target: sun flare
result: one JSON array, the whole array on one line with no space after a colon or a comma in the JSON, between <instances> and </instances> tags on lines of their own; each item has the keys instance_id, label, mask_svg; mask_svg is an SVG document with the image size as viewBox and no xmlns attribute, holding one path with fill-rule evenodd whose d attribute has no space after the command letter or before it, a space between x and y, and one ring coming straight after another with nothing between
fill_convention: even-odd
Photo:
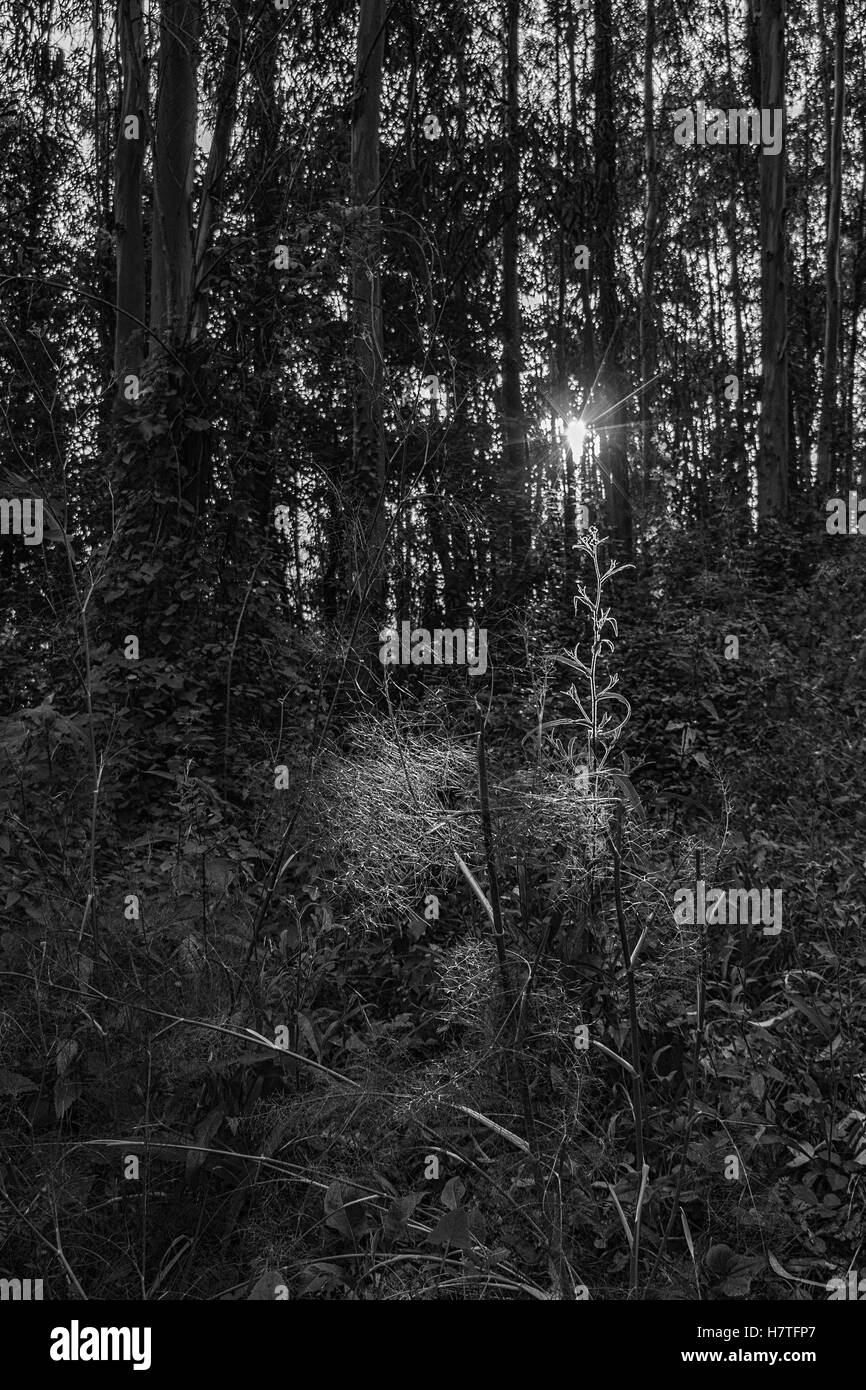
<instances>
[{"instance_id":1,"label":"sun flare","mask_svg":"<svg viewBox=\"0 0 866 1390\"><path fill-rule=\"evenodd\" d=\"M584 422L580 420L573 420L568 423L567 430L567 437L568 445L574 458L578 458L582 452L586 435L586 426Z\"/></svg>"}]
</instances>

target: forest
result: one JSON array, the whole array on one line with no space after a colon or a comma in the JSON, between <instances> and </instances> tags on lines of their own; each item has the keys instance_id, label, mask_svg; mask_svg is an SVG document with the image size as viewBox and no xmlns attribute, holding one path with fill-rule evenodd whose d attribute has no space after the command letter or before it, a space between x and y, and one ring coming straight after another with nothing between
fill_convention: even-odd
<instances>
[{"instance_id":1,"label":"forest","mask_svg":"<svg viewBox=\"0 0 866 1390\"><path fill-rule=\"evenodd\" d=\"M855 776L866 751L866 7L862 0L318 0L15 0L0 19L0 1296L73 1302L376 1301L670 1303L722 1303L802 1302L866 1299L866 809Z\"/></svg>"}]
</instances>

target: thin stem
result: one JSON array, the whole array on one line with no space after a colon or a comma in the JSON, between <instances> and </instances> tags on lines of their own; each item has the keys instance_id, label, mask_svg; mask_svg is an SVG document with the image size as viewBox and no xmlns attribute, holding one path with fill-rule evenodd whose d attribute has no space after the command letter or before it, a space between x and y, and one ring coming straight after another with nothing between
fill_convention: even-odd
<instances>
[{"instance_id":1,"label":"thin stem","mask_svg":"<svg viewBox=\"0 0 866 1390\"><path fill-rule=\"evenodd\" d=\"M636 992L634 976L635 964L629 943L623 904L621 879L623 806L620 802L617 809L616 838L610 840L613 856L614 898L623 959L626 973L633 1076L631 1081L635 1130L635 1161L640 1187L635 1214L630 1273L630 1294L635 1295L638 1290L638 1273L640 1250L641 1214L646 1180L643 1131L644 1125L643 1086Z\"/></svg>"},{"instance_id":2,"label":"thin stem","mask_svg":"<svg viewBox=\"0 0 866 1390\"><path fill-rule=\"evenodd\" d=\"M650 1285L672 1232L679 1206L679 1201L685 1174L687 1154L695 1117L695 1104L701 1045L703 1041L705 1022L707 953L705 927L702 934L699 970L697 982L697 1015L690 1081L688 1105L688 1118L682 1139L676 1183L670 1215L645 1287ZM697 900L697 883L702 875L701 851L697 849L695 857L695 900Z\"/></svg>"}]
</instances>

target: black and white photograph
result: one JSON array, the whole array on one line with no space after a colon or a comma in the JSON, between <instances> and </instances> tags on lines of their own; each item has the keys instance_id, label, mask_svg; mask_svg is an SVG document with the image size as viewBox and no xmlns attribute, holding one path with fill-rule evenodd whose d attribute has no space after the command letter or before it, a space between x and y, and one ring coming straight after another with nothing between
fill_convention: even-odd
<instances>
[{"instance_id":1,"label":"black and white photograph","mask_svg":"<svg viewBox=\"0 0 866 1390\"><path fill-rule=\"evenodd\" d=\"M835 1303L866 1301L866 801L857 781L866 743L866 0L4 0L0 24L0 1335L28 1374L91 1376L91 1362L163 1376L261 1374L317 1312L223 1308L225 1304L423 1303L411 1359L455 1355L456 1303L578 1303L550 1352L591 1335L610 1375L728 1362L824 1370L864 1325ZM508 1324L478 1337L507 1358Z\"/></svg>"}]
</instances>

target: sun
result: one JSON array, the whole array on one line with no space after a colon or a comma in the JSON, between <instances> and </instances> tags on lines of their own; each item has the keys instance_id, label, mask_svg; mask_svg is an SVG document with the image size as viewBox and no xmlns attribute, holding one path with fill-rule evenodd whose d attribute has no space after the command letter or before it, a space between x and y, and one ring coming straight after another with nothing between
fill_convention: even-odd
<instances>
[{"instance_id":1,"label":"sun","mask_svg":"<svg viewBox=\"0 0 866 1390\"><path fill-rule=\"evenodd\" d=\"M586 424L581 420L573 420L568 423L566 434L569 447L574 458L578 458L582 453L586 435Z\"/></svg>"}]
</instances>

